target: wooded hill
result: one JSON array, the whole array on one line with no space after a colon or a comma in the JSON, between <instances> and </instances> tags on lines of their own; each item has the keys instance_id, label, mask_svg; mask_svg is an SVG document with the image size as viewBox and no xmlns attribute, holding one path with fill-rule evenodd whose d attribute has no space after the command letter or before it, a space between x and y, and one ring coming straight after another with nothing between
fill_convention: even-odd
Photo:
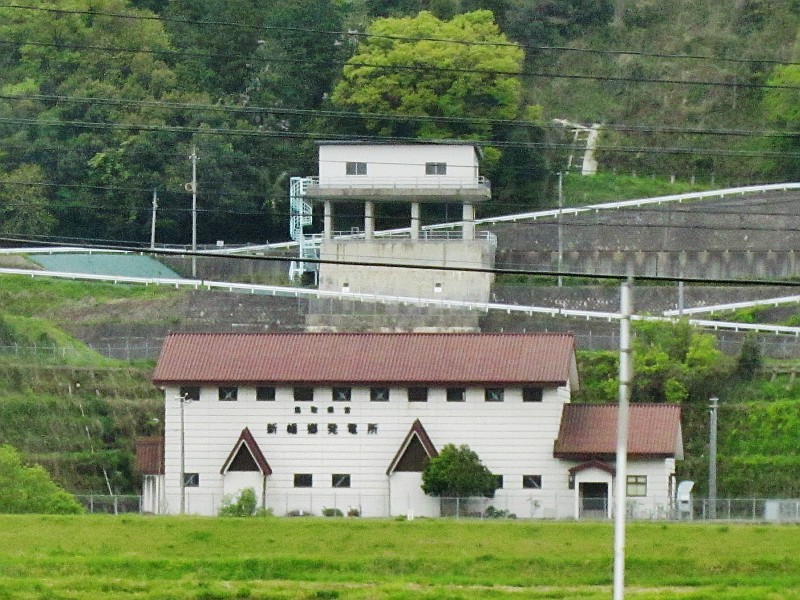
<instances>
[{"instance_id":1,"label":"wooded hill","mask_svg":"<svg viewBox=\"0 0 800 600\"><path fill-rule=\"evenodd\" d=\"M300 0L293 2L246 0L35 0L0 9L0 117L0 235L12 236L148 242L153 192L158 196L157 241L185 245L191 238L190 154L196 147L198 159L199 242L260 242L287 238L289 176L315 174L314 139L336 136L372 136L388 140L450 137L480 141L487 146L483 172L493 181L493 200L484 210L509 213L550 203L556 172L565 169L572 135L551 119L604 124L599 153L601 170L731 183L797 178L798 85L800 66L791 63L800 16L797 0L676 1L636 0ZM379 227L393 225L391 209L378 213ZM447 211L423 213L423 221L441 220Z\"/></svg>"}]
</instances>

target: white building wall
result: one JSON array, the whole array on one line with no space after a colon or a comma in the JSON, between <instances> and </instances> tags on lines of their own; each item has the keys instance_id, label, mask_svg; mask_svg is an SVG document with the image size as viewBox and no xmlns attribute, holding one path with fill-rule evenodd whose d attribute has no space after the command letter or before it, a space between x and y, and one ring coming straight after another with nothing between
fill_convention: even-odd
<instances>
[{"instance_id":1,"label":"white building wall","mask_svg":"<svg viewBox=\"0 0 800 600\"><path fill-rule=\"evenodd\" d=\"M278 516L297 509L319 514L323 508L337 507L344 512L351 507L359 507L363 516L386 516L390 514L389 479L385 472L415 420L419 418L438 450L448 443L470 445L493 473L504 476L504 489L498 490L494 505L522 516L557 516L556 502L569 501L567 467L551 455L558 430L563 403L569 401L569 388L546 389L542 402L522 403L521 388L506 388L504 402L485 402L483 388L468 388L464 403L447 402L445 389L430 388L427 403L408 402L405 388L392 388L390 402L370 402L368 388L353 388L351 402L332 402L330 388L316 388L314 402L294 402L292 388L277 388L276 401L256 402L254 388L241 387L236 402L220 402L217 387L202 387L199 401L185 404L185 472L199 474L199 488L186 487L186 512L211 515L217 513L227 492L220 470L245 426L249 428L273 471L266 484L266 503ZM180 405L177 387L166 388L165 428L166 512L177 513L180 507ZM542 475L542 490L522 489L522 476L528 474ZM331 487L332 474L351 474L350 489ZM307 473L313 476L312 488L294 488L294 474ZM287 433L288 424L297 424L298 434ZM317 424L318 434L308 434L308 424ZM328 424L337 425L337 435L328 434ZM348 433L348 424L356 424L357 434ZM369 424L377 425L377 433L368 433ZM276 433L267 433L269 424L276 424Z\"/></svg>"},{"instance_id":2,"label":"white building wall","mask_svg":"<svg viewBox=\"0 0 800 600\"><path fill-rule=\"evenodd\" d=\"M408 144L388 145L352 144L330 145L326 144L319 147L319 171L320 187L341 187L346 181L347 187L371 187L391 181L432 185L459 185L478 184L478 159L474 146L463 144ZM346 162L367 162L367 175L346 175ZM426 175L425 166L428 162L446 163L447 167L446 175Z\"/></svg>"},{"instance_id":3,"label":"white building wall","mask_svg":"<svg viewBox=\"0 0 800 600\"><path fill-rule=\"evenodd\" d=\"M642 475L647 477L647 494L643 497L629 497L626 503L630 514L637 518L663 518L669 515L673 507L673 498L675 491L670 485L670 481L675 475L675 462L674 458L659 460L646 461L640 460L631 460L628 464L628 475Z\"/></svg>"}]
</instances>

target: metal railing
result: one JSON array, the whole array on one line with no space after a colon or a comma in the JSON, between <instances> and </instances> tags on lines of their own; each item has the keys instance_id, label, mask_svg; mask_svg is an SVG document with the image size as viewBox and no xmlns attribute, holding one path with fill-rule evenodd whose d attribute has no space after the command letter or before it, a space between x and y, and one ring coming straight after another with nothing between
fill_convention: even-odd
<instances>
[{"instance_id":1,"label":"metal railing","mask_svg":"<svg viewBox=\"0 0 800 600\"><path fill-rule=\"evenodd\" d=\"M87 495L75 495L76 500L90 513L114 514L135 513L141 513L142 504L140 495L110 495L91 494Z\"/></svg>"},{"instance_id":2,"label":"metal railing","mask_svg":"<svg viewBox=\"0 0 800 600\"><path fill-rule=\"evenodd\" d=\"M474 177L460 177L445 175L429 175L424 177L407 177L401 178L385 177L358 176L326 178L322 181L319 176L310 177L306 193L313 194L313 190L342 189L369 189L382 190L386 189L411 190L450 190L491 189L490 180L482 176Z\"/></svg>"}]
</instances>

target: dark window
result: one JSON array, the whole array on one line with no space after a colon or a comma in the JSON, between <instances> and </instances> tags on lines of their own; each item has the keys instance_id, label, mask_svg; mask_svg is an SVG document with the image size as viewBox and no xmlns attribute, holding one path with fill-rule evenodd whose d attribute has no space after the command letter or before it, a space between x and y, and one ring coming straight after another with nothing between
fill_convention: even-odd
<instances>
[{"instance_id":1,"label":"dark window","mask_svg":"<svg viewBox=\"0 0 800 600\"><path fill-rule=\"evenodd\" d=\"M528 489L542 489L542 480L541 475L523 475L522 480L523 488Z\"/></svg>"},{"instance_id":2,"label":"dark window","mask_svg":"<svg viewBox=\"0 0 800 600\"><path fill-rule=\"evenodd\" d=\"M275 401L276 396L276 392L275 387L269 386L260 386L256 388L256 401Z\"/></svg>"},{"instance_id":3,"label":"dark window","mask_svg":"<svg viewBox=\"0 0 800 600\"><path fill-rule=\"evenodd\" d=\"M313 481L312 474L294 474L294 487L312 487Z\"/></svg>"},{"instance_id":4,"label":"dark window","mask_svg":"<svg viewBox=\"0 0 800 600\"><path fill-rule=\"evenodd\" d=\"M628 475L627 478L626 495L630 497L643 497L647 495L647 476L639 475Z\"/></svg>"},{"instance_id":5,"label":"dark window","mask_svg":"<svg viewBox=\"0 0 800 600\"><path fill-rule=\"evenodd\" d=\"M346 175L367 175L367 162L352 162L348 161L346 164Z\"/></svg>"},{"instance_id":6,"label":"dark window","mask_svg":"<svg viewBox=\"0 0 800 600\"><path fill-rule=\"evenodd\" d=\"M333 387L332 390L332 401L349 402L351 399L351 388L347 387Z\"/></svg>"},{"instance_id":7,"label":"dark window","mask_svg":"<svg viewBox=\"0 0 800 600\"><path fill-rule=\"evenodd\" d=\"M307 430L308 434L314 434L318 433L318 425L314 423L311 423L307 424Z\"/></svg>"},{"instance_id":8,"label":"dark window","mask_svg":"<svg viewBox=\"0 0 800 600\"><path fill-rule=\"evenodd\" d=\"M228 472L255 472L260 470L253 456L245 445L242 444L228 467Z\"/></svg>"},{"instance_id":9,"label":"dark window","mask_svg":"<svg viewBox=\"0 0 800 600\"><path fill-rule=\"evenodd\" d=\"M448 402L464 402L466 394L466 389L462 387L449 387L446 391L446 398Z\"/></svg>"},{"instance_id":10,"label":"dark window","mask_svg":"<svg viewBox=\"0 0 800 600\"><path fill-rule=\"evenodd\" d=\"M351 483L350 474L332 474L332 487L337 488L347 488L351 487Z\"/></svg>"},{"instance_id":11,"label":"dark window","mask_svg":"<svg viewBox=\"0 0 800 600\"><path fill-rule=\"evenodd\" d=\"M199 487L199 473L184 473L184 487Z\"/></svg>"},{"instance_id":12,"label":"dark window","mask_svg":"<svg viewBox=\"0 0 800 600\"><path fill-rule=\"evenodd\" d=\"M313 401L314 397L314 388L310 387L296 387L293 389L294 401Z\"/></svg>"},{"instance_id":13,"label":"dark window","mask_svg":"<svg viewBox=\"0 0 800 600\"><path fill-rule=\"evenodd\" d=\"M428 162L425 166L425 171L426 175L446 175L447 168L446 163L440 162Z\"/></svg>"},{"instance_id":14,"label":"dark window","mask_svg":"<svg viewBox=\"0 0 800 600\"><path fill-rule=\"evenodd\" d=\"M370 400L376 402L384 402L389 401L389 395L390 395L388 387L370 387Z\"/></svg>"},{"instance_id":15,"label":"dark window","mask_svg":"<svg viewBox=\"0 0 800 600\"><path fill-rule=\"evenodd\" d=\"M200 398L200 386L182 386L179 391L179 395L186 400L198 401Z\"/></svg>"},{"instance_id":16,"label":"dark window","mask_svg":"<svg viewBox=\"0 0 800 600\"><path fill-rule=\"evenodd\" d=\"M503 487L503 475L495 475L496 481L496 489L502 489Z\"/></svg>"},{"instance_id":17,"label":"dark window","mask_svg":"<svg viewBox=\"0 0 800 600\"><path fill-rule=\"evenodd\" d=\"M543 389L538 387L524 387L522 390L522 396L523 402L542 402L543 396Z\"/></svg>"},{"instance_id":18,"label":"dark window","mask_svg":"<svg viewBox=\"0 0 800 600\"><path fill-rule=\"evenodd\" d=\"M504 399L504 388L485 388L485 402L502 402Z\"/></svg>"},{"instance_id":19,"label":"dark window","mask_svg":"<svg viewBox=\"0 0 800 600\"><path fill-rule=\"evenodd\" d=\"M238 387L219 387L218 396L220 401L236 401L238 394Z\"/></svg>"},{"instance_id":20,"label":"dark window","mask_svg":"<svg viewBox=\"0 0 800 600\"><path fill-rule=\"evenodd\" d=\"M428 387L408 387L408 402L427 402L428 398Z\"/></svg>"}]
</instances>

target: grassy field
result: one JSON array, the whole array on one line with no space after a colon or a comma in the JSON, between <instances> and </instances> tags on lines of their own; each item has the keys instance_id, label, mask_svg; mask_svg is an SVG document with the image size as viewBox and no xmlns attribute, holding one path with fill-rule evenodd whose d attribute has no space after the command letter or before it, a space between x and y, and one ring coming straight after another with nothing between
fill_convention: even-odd
<instances>
[{"instance_id":1,"label":"grassy field","mask_svg":"<svg viewBox=\"0 0 800 600\"><path fill-rule=\"evenodd\" d=\"M357 520L311 518L293 519L150 518L137 516L0 516L0 598L27 599L151 598L178 599L400 599L609 598L611 594L613 531L610 523L501 522ZM627 597L641 599L800 599L800 530L793 526L719 525L640 523L629 526L627 552Z\"/></svg>"}]
</instances>

